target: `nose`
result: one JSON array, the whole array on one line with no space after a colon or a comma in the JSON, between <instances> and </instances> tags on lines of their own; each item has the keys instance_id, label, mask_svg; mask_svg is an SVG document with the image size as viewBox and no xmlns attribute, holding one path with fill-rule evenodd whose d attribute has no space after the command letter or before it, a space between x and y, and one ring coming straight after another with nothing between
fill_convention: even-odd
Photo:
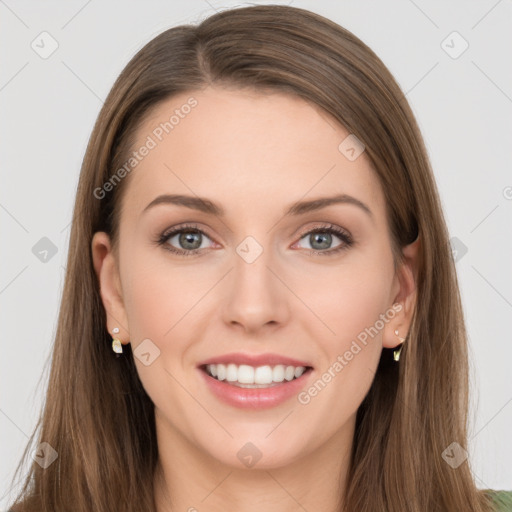
<instances>
[{"instance_id":1,"label":"nose","mask_svg":"<svg viewBox=\"0 0 512 512\"><path fill-rule=\"evenodd\" d=\"M233 258L234 267L227 277L226 288L226 298L221 307L223 319L226 324L234 325L248 333L256 333L262 329L271 328L275 329L287 322L290 312L289 308L290 304L291 293L282 282L287 280L280 273L268 249L264 251L251 263L235 251Z\"/></svg>"}]
</instances>

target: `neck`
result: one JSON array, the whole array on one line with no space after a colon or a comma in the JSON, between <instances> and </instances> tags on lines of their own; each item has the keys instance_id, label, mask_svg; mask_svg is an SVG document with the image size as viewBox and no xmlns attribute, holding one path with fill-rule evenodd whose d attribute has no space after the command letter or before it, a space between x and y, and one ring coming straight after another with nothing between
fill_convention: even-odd
<instances>
[{"instance_id":1,"label":"neck","mask_svg":"<svg viewBox=\"0 0 512 512\"><path fill-rule=\"evenodd\" d=\"M240 469L223 463L215 459L168 424L157 421L157 432L159 451L159 460L155 476L155 499L157 512L187 511L192 512L224 512L229 509L241 512L290 512L300 510L320 510L328 512L340 512L348 472L355 422L354 416L343 428L313 452L300 455L286 465L261 469L256 467Z\"/></svg>"}]
</instances>

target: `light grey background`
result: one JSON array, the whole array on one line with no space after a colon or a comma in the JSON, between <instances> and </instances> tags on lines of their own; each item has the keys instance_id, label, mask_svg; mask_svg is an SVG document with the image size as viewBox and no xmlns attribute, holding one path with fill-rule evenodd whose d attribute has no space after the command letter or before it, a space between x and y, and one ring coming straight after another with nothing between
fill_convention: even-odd
<instances>
[{"instance_id":1,"label":"light grey background","mask_svg":"<svg viewBox=\"0 0 512 512\"><path fill-rule=\"evenodd\" d=\"M0 409L0 507L6 507L10 480L42 403L48 374L42 370L51 351L64 275L72 207L80 166L89 136L103 101L119 73L136 51L162 31L174 25L197 22L218 10L241 4L216 1L85 1L49 2L0 0L0 72L1 160L0 219L2 242L0 273L1 384ZM320 13L352 31L378 54L402 86L420 124L433 165L451 237L456 237L468 251L456 262L470 338L473 373L469 454L477 483L480 488L512 489L512 386L510 364L512 357L511 319L512 315L512 179L510 147L512 143L512 77L510 51L512 47L512 6L510 1L343 1L294 1L290 4ZM45 30L59 43L55 53L43 60L30 44L42 46L40 34ZM44 264L31 250L45 236L56 245L57 253Z\"/></svg>"}]
</instances>

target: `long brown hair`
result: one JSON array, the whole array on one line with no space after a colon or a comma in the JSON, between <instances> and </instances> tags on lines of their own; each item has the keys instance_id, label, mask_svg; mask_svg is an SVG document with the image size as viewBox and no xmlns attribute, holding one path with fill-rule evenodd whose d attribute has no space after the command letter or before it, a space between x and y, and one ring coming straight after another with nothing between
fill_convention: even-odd
<instances>
[{"instance_id":1,"label":"long brown hair","mask_svg":"<svg viewBox=\"0 0 512 512\"><path fill-rule=\"evenodd\" d=\"M115 359L92 260L91 243L95 231L106 231L117 248L119 228L120 204L129 177L121 181L101 201L94 193L126 162L133 147L135 132L143 120L159 103L179 93L196 91L210 84L292 94L320 107L364 143L387 200L387 214L396 266L402 261L400 249L420 236L420 266L417 278L417 301L411 328L398 364L390 360L390 349L384 349L371 389L358 410L350 469L341 510L411 512L469 510L479 512L490 510L489 497L475 486L467 459L455 469L442 458L443 451L455 441L463 448L467 445L468 397L468 358L467 339L454 262L437 189L422 137L410 108L398 84L374 52L350 32L327 19L303 9L275 5L246 7L219 12L197 25L178 26L163 32L142 48L126 66L110 91L92 132L81 170L72 222L67 267L45 403L41 415L24 454L25 459L34 440L50 443L59 456L46 470L33 461L13 511L154 511L153 484L158 455L153 404L140 383L129 345L125 346L125 356Z\"/></svg>"}]
</instances>

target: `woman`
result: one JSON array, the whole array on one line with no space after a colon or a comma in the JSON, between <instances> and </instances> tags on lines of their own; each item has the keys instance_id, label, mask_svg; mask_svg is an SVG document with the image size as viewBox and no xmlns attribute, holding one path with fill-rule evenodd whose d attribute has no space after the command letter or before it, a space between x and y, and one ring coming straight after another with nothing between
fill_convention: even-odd
<instances>
[{"instance_id":1,"label":"woman","mask_svg":"<svg viewBox=\"0 0 512 512\"><path fill-rule=\"evenodd\" d=\"M372 511L470 511L512 510L511 494L477 490L467 457L468 354L466 332L449 239L433 175L418 127L402 92L379 58L349 31L309 11L283 6L256 6L217 13L199 25L171 28L148 43L128 64L112 88L94 128L83 163L74 213L66 276L48 390L31 471L12 511L273 510Z\"/></svg>"}]
</instances>

